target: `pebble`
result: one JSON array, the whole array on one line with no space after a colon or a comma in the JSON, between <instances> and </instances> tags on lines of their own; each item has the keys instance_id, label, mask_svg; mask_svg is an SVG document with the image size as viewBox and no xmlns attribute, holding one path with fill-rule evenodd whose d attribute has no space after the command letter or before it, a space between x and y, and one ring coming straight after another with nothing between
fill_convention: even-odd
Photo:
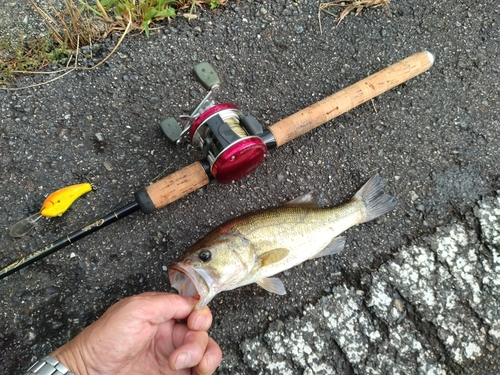
<instances>
[{"instance_id":1,"label":"pebble","mask_svg":"<svg viewBox=\"0 0 500 375\"><path fill-rule=\"evenodd\" d=\"M112 171L113 170L113 166L112 165L109 161L105 161L104 163L103 161L103 165L108 171Z\"/></svg>"}]
</instances>

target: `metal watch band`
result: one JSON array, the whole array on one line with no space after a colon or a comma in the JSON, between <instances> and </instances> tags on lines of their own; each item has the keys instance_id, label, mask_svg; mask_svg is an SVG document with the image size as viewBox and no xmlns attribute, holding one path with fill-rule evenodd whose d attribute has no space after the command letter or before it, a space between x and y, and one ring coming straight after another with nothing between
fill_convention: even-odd
<instances>
[{"instance_id":1,"label":"metal watch band","mask_svg":"<svg viewBox=\"0 0 500 375\"><path fill-rule=\"evenodd\" d=\"M45 356L32 365L27 371L24 375L75 375L74 373L70 372L68 368L67 368L57 360L49 356Z\"/></svg>"}]
</instances>

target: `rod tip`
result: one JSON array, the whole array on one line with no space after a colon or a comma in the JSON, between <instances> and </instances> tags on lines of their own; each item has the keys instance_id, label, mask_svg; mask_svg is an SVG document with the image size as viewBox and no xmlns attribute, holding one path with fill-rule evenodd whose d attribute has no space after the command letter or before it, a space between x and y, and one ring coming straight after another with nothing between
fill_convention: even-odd
<instances>
[{"instance_id":1,"label":"rod tip","mask_svg":"<svg viewBox=\"0 0 500 375\"><path fill-rule=\"evenodd\" d=\"M429 59L430 63L430 67L432 67L434 63L435 59L435 55L432 53L426 50L424 52L426 53Z\"/></svg>"}]
</instances>

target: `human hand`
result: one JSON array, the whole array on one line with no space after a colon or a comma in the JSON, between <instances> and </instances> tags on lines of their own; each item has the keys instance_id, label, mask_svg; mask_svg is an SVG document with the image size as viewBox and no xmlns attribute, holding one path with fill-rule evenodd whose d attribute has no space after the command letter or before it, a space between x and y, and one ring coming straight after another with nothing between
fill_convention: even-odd
<instances>
[{"instance_id":1,"label":"human hand","mask_svg":"<svg viewBox=\"0 0 500 375\"><path fill-rule=\"evenodd\" d=\"M212 324L212 316L208 308L191 312L196 302L175 294L150 292L121 300L112 306L94 323L86 328L72 340L50 354L77 375L142 374L166 374L199 375L212 374L221 361L223 355L218 345L206 332ZM187 319L186 323L181 323L177 320Z\"/></svg>"}]
</instances>

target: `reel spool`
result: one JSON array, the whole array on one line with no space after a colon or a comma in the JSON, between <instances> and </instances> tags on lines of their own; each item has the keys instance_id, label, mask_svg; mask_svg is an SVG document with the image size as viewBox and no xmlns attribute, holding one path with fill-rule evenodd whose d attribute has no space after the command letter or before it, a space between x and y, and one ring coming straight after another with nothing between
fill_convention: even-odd
<instances>
[{"instance_id":1,"label":"reel spool","mask_svg":"<svg viewBox=\"0 0 500 375\"><path fill-rule=\"evenodd\" d=\"M214 104L214 98L218 91L220 82L216 73L207 62L196 65L193 71L195 76L209 92L199 105L188 115L181 116L179 118L190 121L182 130L176 120L172 117L164 120L160 123L160 127L171 143L178 143L185 139L195 147L200 149L210 166L210 172L217 181L224 184L235 182L249 175L264 161L268 148L274 145L274 139L268 130L264 131L260 123L252 116L245 116L236 105L229 103Z\"/></svg>"}]
</instances>

